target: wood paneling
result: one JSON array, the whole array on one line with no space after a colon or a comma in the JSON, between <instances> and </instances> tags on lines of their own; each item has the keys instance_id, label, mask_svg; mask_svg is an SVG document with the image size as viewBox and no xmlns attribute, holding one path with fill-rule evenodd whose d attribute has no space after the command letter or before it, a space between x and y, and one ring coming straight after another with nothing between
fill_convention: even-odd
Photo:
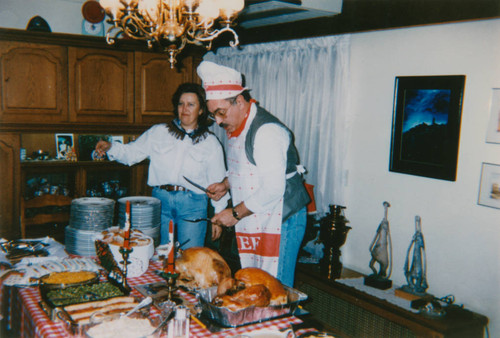
<instances>
[{"instance_id":1,"label":"wood paneling","mask_svg":"<svg viewBox=\"0 0 500 338\"><path fill-rule=\"evenodd\" d=\"M14 122L31 123L42 122L46 123L66 121L68 111L67 88L67 61L64 47L26 43L15 43L7 41L0 41L0 120L4 122Z\"/></svg>"},{"instance_id":2,"label":"wood paneling","mask_svg":"<svg viewBox=\"0 0 500 338\"><path fill-rule=\"evenodd\" d=\"M70 121L77 122L133 122L134 79L133 74L133 53L95 49L79 48L68 47Z\"/></svg>"},{"instance_id":3,"label":"wood paneling","mask_svg":"<svg viewBox=\"0 0 500 338\"><path fill-rule=\"evenodd\" d=\"M163 123L173 118L173 112L172 97L179 85L184 82L188 82L192 80L191 65L191 59L184 60L187 65L183 65L180 69L176 68L171 68L166 55L140 52L135 52L135 73L136 93L135 100L136 104L135 111L135 120L140 123L145 123L149 124L156 123Z\"/></svg>"},{"instance_id":4,"label":"wood paneling","mask_svg":"<svg viewBox=\"0 0 500 338\"><path fill-rule=\"evenodd\" d=\"M0 133L0 177L2 178L0 181L0 238L6 238L11 239L19 237L19 211L20 191L19 187L20 175L20 163L19 159L20 155L20 138L18 134L8 133Z\"/></svg>"}]
</instances>

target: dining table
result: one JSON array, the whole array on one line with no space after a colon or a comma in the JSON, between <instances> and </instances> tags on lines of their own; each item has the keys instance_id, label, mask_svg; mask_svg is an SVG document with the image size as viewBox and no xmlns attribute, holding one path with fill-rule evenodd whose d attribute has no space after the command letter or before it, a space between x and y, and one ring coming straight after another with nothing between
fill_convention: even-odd
<instances>
[{"instance_id":1,"label":"dining table","mask_svg":"<svg viewBox=\"0 0 500 338\"><path fill-rule=\"evenodd\" d=\"M38 286L31 286L21 287L17 286L1 285L0 303L4 332L14 337L42 337L47 338L74 337L66 324L58 318L52 320L42 307L40 292ZM207 337L228 337L242 335L265 329L275 331L293 328L296 336L317 330L304 324L304 320L295 314L291 314L286 316L237 327L222 327L215 325L206 325L206 317L203 321L192 316L190 322L190 337L202 338ZM166 281L158 273L162 268L162 262L151 260L147 272L137 277L126 279L132 290L130 295L142 298L144 297L136 287L142 285ZM198 302L196 296L179 288L175 291L176 296L194 305ZM161 316L161 310L153 305L150 309L150 318ZM105 280L105 275L101 273L101 280ZM161 335L166 337L166 329Z\"/></svg>"}]
</instances>

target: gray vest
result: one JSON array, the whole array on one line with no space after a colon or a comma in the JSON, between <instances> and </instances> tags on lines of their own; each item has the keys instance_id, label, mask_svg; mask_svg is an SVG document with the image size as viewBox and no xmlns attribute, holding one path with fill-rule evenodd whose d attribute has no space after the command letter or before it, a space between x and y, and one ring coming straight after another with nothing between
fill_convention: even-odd
<instances>
[{"instance_id":1,"label":"gray vest","mask_svg":"<svg viewBox=\"0 0 500 338\"><path fill-rule=\"evenodd\" d=\"M287 158L286 175L297 171L296 167L299 163L299 155L294 143L293 133L277 118L259 106L257 112L250 126L245 141L245 147L246 155L250 163L256 165L253 155L253 148L255 136L259 128L263 125L269 123L273 123L277 124L286 130L290 137L289 147L287 151ZM297 212L308 203L310 202L310 198L304 185L303 180L301 175L298 173L286 180L286 184L284 196L282 218L283 222Z\"/></svg>"}]
</instances>

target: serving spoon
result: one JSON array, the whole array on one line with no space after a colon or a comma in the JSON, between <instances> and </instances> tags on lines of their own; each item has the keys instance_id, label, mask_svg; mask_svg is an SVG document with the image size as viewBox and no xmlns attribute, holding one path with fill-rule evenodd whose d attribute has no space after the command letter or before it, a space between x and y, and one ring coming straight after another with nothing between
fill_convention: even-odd
<instances>
[{"instance_id":1,"label":"serving spoon","mask_svg":"<svg viewBox=\"0 0 500 338\"><path fill-rule=\"evenodd\" d=\"M152 303L152 298L150 297L148 297L144 299L138 304L124 315L126 318L140 309Z\"/></svg>"}]
</instances>

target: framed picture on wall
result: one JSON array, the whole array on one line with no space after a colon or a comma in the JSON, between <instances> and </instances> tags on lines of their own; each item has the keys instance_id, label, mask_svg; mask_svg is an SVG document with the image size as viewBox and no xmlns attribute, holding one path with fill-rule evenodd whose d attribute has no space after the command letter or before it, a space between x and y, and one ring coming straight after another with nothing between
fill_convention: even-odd
<instances>
[{"instance_id":1,"label":"framed picture on wall","mask_svg":"<svg viewBox=\"0 0 500 338\"><path fill-rule=\"evenodd\" d=\"M482 163L482 169L481 176L479 193L478 204L485 206L496 208L500 208L500 165L488 163Z\"/></svg>"},{"instance_id":2,"label":"framed picture on wall","mask_svg":"<svg viewBox=\"0 0 500 338\"><path fill-rule=\"evenodd\" d=\"M465 75L452 75L448 76L406 76L396 77L395 86L391 144L391 151L389 171L452 181L456 181L456 176L463 96L465 81Z\"/></svg>"},{"instance_id":3,"label":"framed picture on wall","mask_svg":"<svg viewBox=\"0 0 500 338\"><path fill-rule=\"evenodd\" d=\"M493 88L492 92L491 107L490 121L489 121L487 133L486 142L491 143L500 143L500 88Z\"/></svg>"},{"instance_id":4,"label":"framed picture on wall","mask_svg":"<svg viewBox=\"0 0 500 338\"><path fill-rule=\"evenodd\" d=\"M60 134L55 134L56 150L57 155L56 158L59 159L68 159L70 155L75 153L75 149L74 138L73 134L64 134L58 133Z\"/></svg>"}]
</instances>

